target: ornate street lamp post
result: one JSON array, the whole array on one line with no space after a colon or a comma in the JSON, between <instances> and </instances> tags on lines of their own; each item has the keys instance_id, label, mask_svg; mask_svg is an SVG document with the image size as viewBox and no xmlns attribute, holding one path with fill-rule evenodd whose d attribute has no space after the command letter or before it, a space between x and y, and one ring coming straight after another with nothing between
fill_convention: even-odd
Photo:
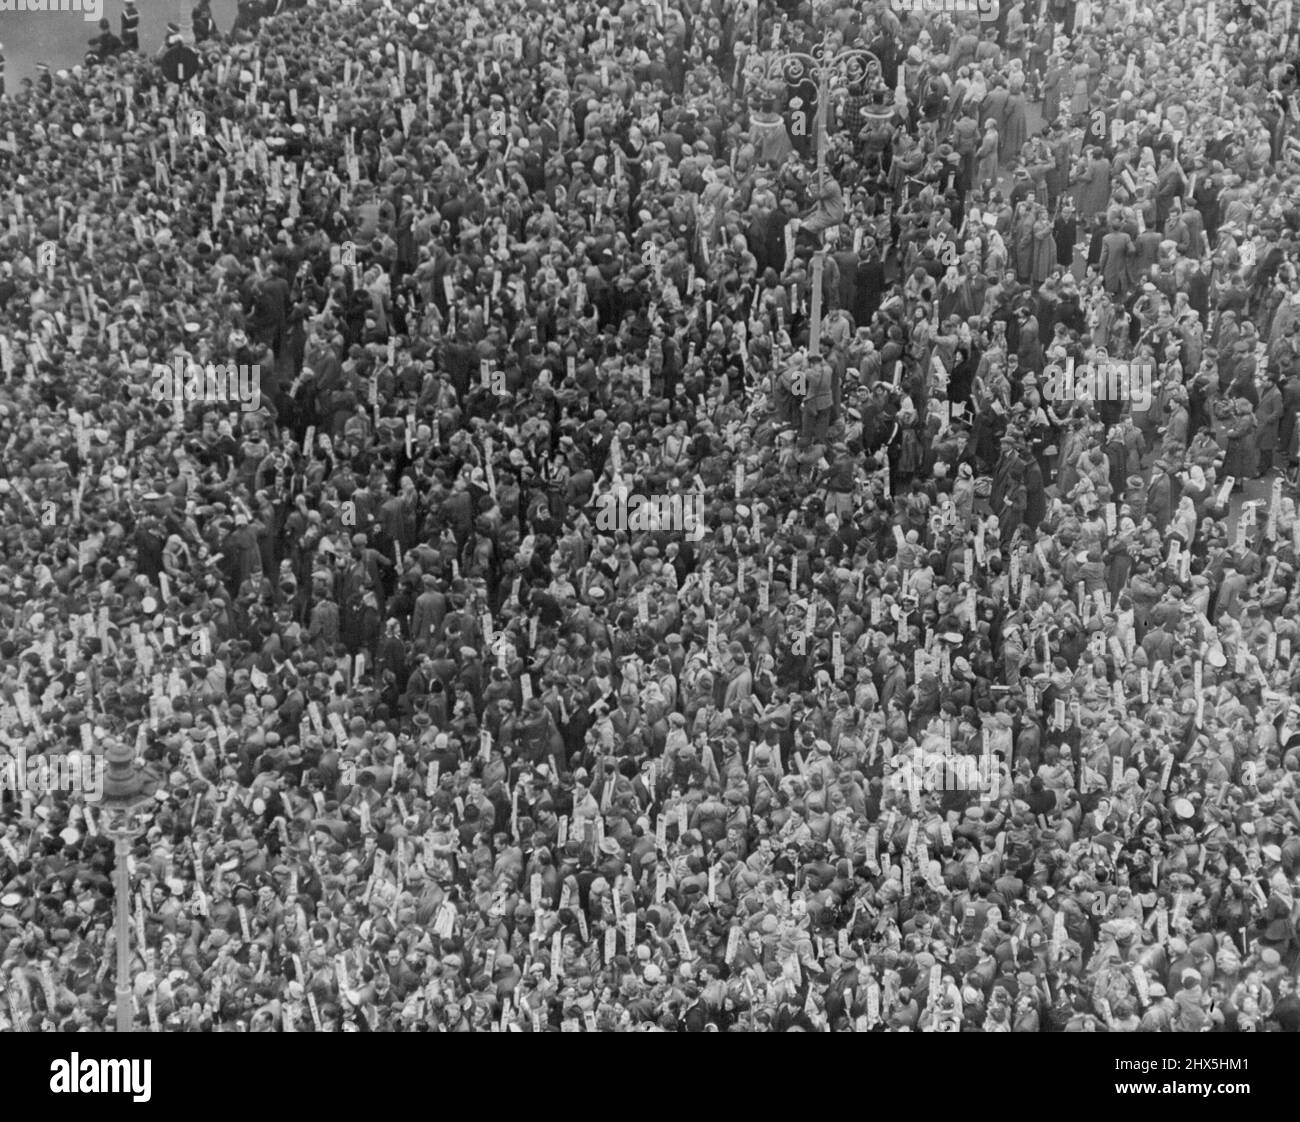
<instances>
[{"instance_id":1,"label":"ornate street lamp post","mask_svg":"<svg viewBox=\"0 0 1300 1122\"><path fill-rule=\"evenodd\" d=\"M748 69L755 84L779 80L789 85L810 81L817 91L815 145L818 198L822 196L825 174L825 134L832 86L837 82L852 85L882 74L881 62L873 53L865 49L845 47L833 48L828 30L822 41L809 52L787 51L755 59ZM813 269L809 353L816 356L820 353L819 345L823 272L825 261L825 250L820 248L813 254Z\"/></svg>"},{"instance_id":2,"label":"ornate street lamp post","mask_svg":"<svg viewBox=\"0 0 1300 1122\"><path fill-rule=\"evenodd\" d=\"M116 1032L132 1032L133 1019L130 968L130 883L128 864L131 842L144 828L143 806L154 794L161 782L158 776L134 755L132 747L117 741L105 752L106 770L101 806L103 831L115 842L116 951L117 955L116 984Z\"/></svg>"}]
</instances>

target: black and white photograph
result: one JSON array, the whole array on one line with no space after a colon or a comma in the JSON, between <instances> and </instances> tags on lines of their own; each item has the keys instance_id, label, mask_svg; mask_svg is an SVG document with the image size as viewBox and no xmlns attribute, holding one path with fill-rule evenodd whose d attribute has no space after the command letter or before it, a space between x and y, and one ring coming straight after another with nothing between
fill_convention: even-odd
<instances>
[{"instance_id":1,"label":"black and white photograph","mask_svg":"<svg viewBox=\"0 0 1300 1122\"><path fill-rule=\"evenodd\" d=\"M0 1055L46 1055L6 1074L27 1095L99 1093L161 1106L164 1071L188 1104L207 1048L218 1071L272 1053L230 1038L266 1032L330 1103L330 1063L290 1033L872 1033L862 1055L920 1078L1041 1067L1062 1051L883 1040L905 1034L1092 1033L1042 1085L1072 1070L1084 1101L1247 1098L1288 1071L1259 1035L1300 1032L1300 2L1243 0L0 0ZM339 1041L342 1063L428 1061L454 1089L492 1085L445 1043ZM741 1085L767 1094L761 1065Z\"/></svg>"}]
</instances>

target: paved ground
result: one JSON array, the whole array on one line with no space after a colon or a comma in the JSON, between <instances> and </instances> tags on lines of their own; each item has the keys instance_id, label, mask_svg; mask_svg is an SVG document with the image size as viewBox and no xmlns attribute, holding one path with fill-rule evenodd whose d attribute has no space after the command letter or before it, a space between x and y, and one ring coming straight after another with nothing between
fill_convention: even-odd
<instances>
[{"instance_id":1,"label":"paved ground","mask_svg":"<svg viewBox=\"0 0 1300 1122\"><path fill-rule=\"evenodd\" d=\"M37 62L46 62L55 70L72 67L83 60L89 41L99 33L96 21L86 22L81 11L32 12L0 11L0 38L6 58L6 91L12 93L24 77L34 77ZM162 47L168 22L177 22L187 39L191 38L191 14L195 0L139 0L141 50L154 54ZM212 10L219 30L224 33L229 31L236 14L236 0L212 0ZM114 33L120 34L120 16L123 9L122 0L101 0L103 16L109 19Z\"/></svg>"}]
</instances>

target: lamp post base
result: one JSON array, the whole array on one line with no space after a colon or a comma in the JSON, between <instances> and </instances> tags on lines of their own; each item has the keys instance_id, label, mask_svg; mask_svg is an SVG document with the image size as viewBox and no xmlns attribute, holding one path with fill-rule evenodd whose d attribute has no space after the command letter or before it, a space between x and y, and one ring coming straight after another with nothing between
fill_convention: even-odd
<instances>
[{"instance_id":1,"label":"lamp post base","mask_svg":"<svg viewBox=\"0 0 1300 1122\"><path fill-rule=\"evenodd\" d=\"M118 815L109 830L115 844L115 859L114 882L115 890L116 994L115 1028L118 1033L131 1032L134 1024L134 1011L131 1004L132 988L130 976L130 883L128 869L131 841L134 835L129 815Z\"/></svg>"},{"instance_id":2,"label":"lamp post base","mask_svg":"<svg viewBox=\"0 0 1300 1122\"><path fill-rule=\"evenodd\" d=\"M115 1025L115 1031L119 1033L128 1033L133 1031L134 1015L131 1002L132 996L132 989L128 984L126 987L118 986L115 991L116 1006Z\"/></svg>"}]
</instances>

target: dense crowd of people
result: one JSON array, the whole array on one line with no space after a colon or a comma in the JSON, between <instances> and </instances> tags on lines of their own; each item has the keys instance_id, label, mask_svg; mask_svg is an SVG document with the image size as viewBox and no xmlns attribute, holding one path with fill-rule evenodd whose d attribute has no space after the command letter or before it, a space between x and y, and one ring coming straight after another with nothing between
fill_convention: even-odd
<instances>
[{"instance_id":1,"label":"dense crowd of people","mask_svg":"<svg viewBox=\"0 0 1300 1122\"><path fill-rule=\"evenodd\" d=\"M201 3L184 39L202 66L184 85L130 31L102 27L84 66L40 74L0 101L4 260L0 264L0 740L9 754L90 757L125 742L160 783L133 843L130 947L135 1024L164 1031L1296 1031L1300 610L1294 468L1300 389L1299 175L1289 7L1014 0L987 17L846 3L368 0L263 9L247 0L227 32ZM24 789L0 803L0 1028L100 1031L114 1022L113 824L85 793ZM197 362L256 372L253 397L158 393L160 370ZM1056 371L1119 363L1150 374L1150 394L1061 393ZM676 519L600 520L621 494L703 512L702 533ZM832 78L782 55L847 56L869 50Z\"/></svg>"}]
</instances>

